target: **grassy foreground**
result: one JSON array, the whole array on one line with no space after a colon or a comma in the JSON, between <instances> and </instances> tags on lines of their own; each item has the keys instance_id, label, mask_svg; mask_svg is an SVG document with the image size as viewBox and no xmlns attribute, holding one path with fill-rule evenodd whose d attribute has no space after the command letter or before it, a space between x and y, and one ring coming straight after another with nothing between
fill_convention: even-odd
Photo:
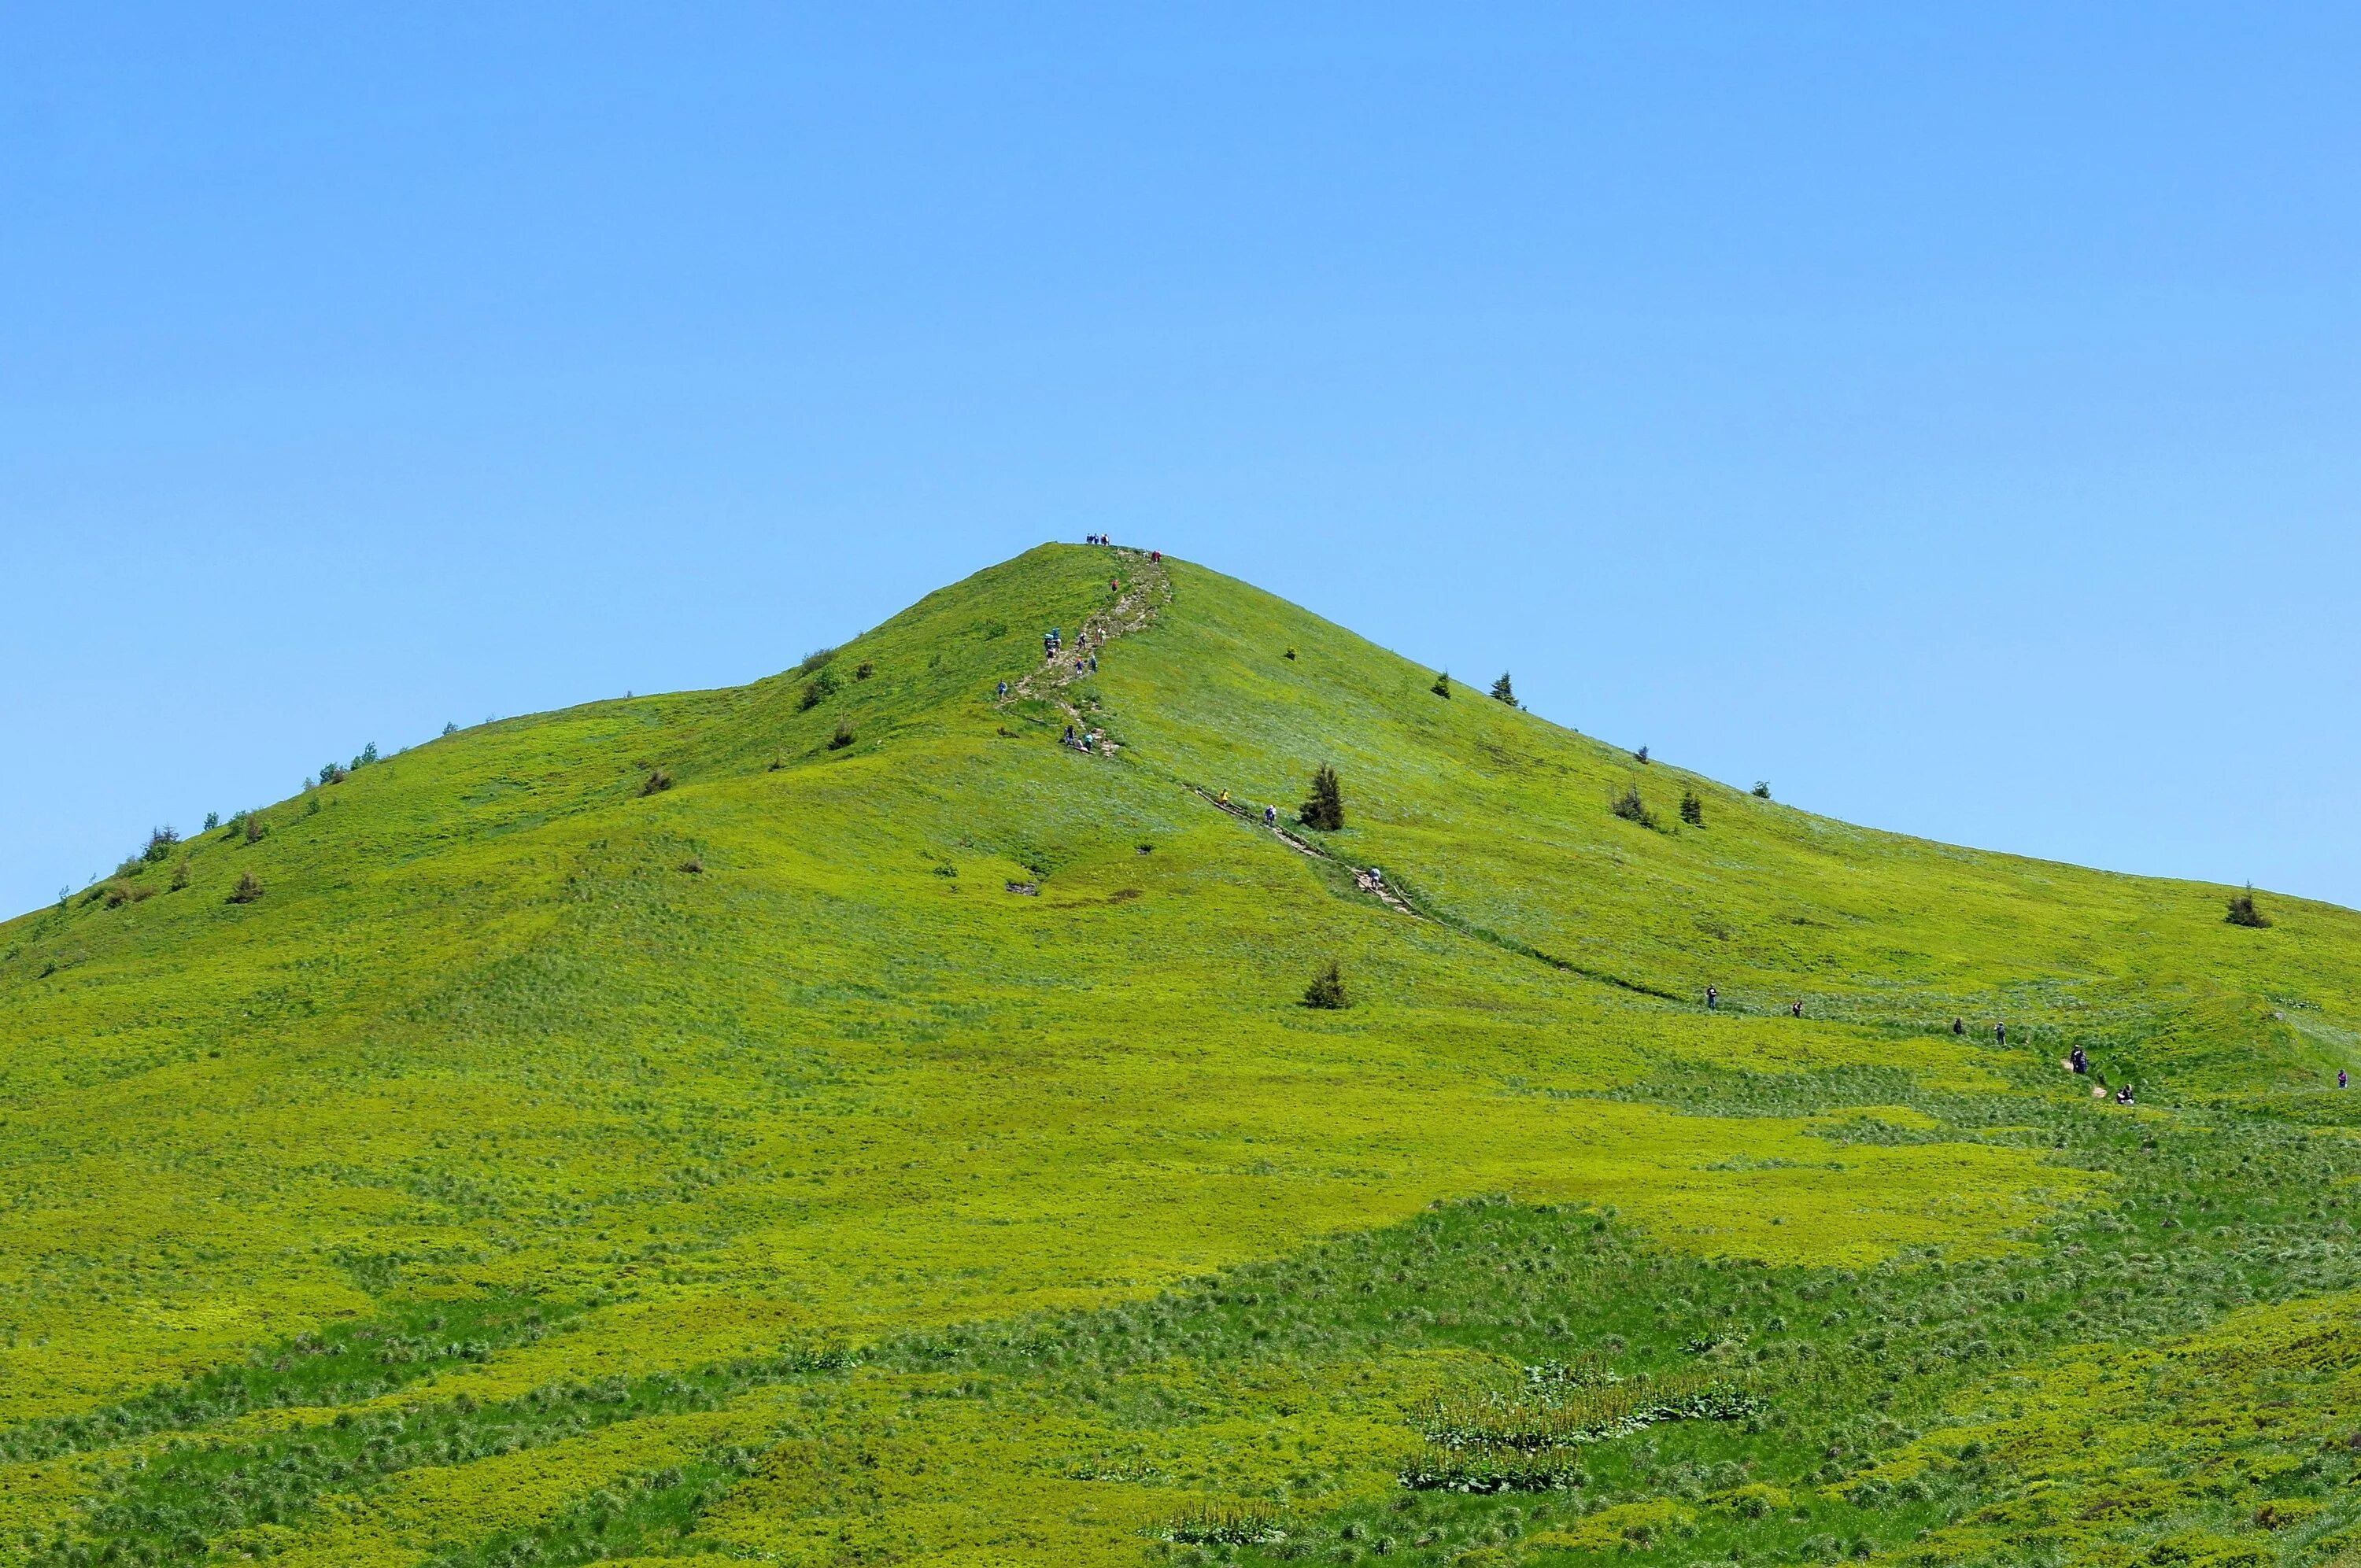
<instances>
[{"instance_id":1,"label":"grassy foreground","mask_svg":"<svg viewBox=\"0 0 2361 1568\"><path fill-rule=\"evenodd\" d=\"M2361 1552L2361 1283L2351 1217L2360 1118L2334 1074L2361 1062L2361 916L2264 894L2262 928L2225 921L2229 889L2114 876L1854 829L1650 762L1488 699L1225 576L1123 551L1046 546L941 591L854 642L751 687L598 704L458 731L192 837L0 932L0 1561L401 1565L708 1559L818 1563L1826 1562L2301 1563ZM1293 825L1318 764L1341 776L1345 826ZM1040 661L1043 630L1114 631L1081 670ZM2073 1047L2139 1103L2120 1108L2059 1066ZM1353 1005L1304 1007L1306 983L1334 961ZM1060 745L1066 726L1102 729L1113 750Z\"/></svg>"}]
</instances>

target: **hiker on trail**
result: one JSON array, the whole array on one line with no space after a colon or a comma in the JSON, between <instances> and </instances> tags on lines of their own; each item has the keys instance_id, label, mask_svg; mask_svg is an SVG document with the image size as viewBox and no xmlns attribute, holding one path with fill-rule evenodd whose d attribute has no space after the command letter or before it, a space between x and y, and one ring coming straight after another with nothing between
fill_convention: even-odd
<instances>
[{"instance_id":1,"label":"hiker on trail","mask_svg":"<svg viewBox=\"0 0 2361 1568\"><path fill-rule=\"evenodd\" d=\"M996 696L1001 698L1005 698L1008 693L1009 688L1007 681L1004 679L997 684Z\"/></svg>"},{"instance_id":2,"label":"hiker on trail","mask_svg":"<svg viewBox=\"0 0 2361 1568\"><path fill-rule=\"evenodd\" d=\"M1383 877L1381 869L1373 866L1369 870L1369 878L1374 887L1379 890L1383 888Z\"/></svg>"},{"instance_id":3,"label":"hiker on trail","mask_svg":"<svg viewBox=\"0 0 2361 1568\"><path fill-rule=\"evenodd\" d=\"M1955 1015L1951 1028L1951 1032L1956 1036L1960 1036L1965 1034L1963 1019Z\"/></svg>"},{"instance_id":4,"label":"hiker on trail","mask_svg":"<svg viewBox=\"0 0 2361 1568\"><path fill-rule=\"evenodd\" d=\"M1993 1027L1993 1033L1996 1045L2005 1045L2005 1026L2004 1022L1996 1022Z\"/></svg>"},{"instance_id":5,"label":"hiker on trail","mask_svg":"<svg viewBox=\"0 0 2361 1568\"><path fill-rule=\"evenodd\" d=\"M2078 1075L2088 1074L2088 1061L2086 1054L2082 1047L2078 1045L2070 1048L2068 1058L2070 1071Z\"/></svg>"},{"instance_id":6,"label":"hiker on trail","mask_svg":"<svg viewBox=\"0 0 2361 1568\"><path fill-rule=\"evenodd\" d=\"M2337 1074L2337 1087L2342 1090L2347 1087L2347 1075L2345 1069L2340 1069Z\"/></svg>"},{"instance_id":7,"label":"hiker on trail","mask_svg":"<svg viewBox=\"0 0 2361 1568\"><path fill-rule=\"evenodd\" d=\"M1797 1019L1801 1018L1803 1014L1803 1004L1799 999L1791 1003L1791 1016Z\"/></svg>"},{"instance_id":8,"label":"hiker on trail","mask_svg":"<svg viewBox=\"0 0 2361 1568\"><path fill-rule=\"evenodd\" d=\"M1160 563L1160 550L1150 551L1150 560L1154 563Z\"/></svg>"},{"instance_id":9,"label":"hiker on trail","mask_svg":"<svg viewBox=\"0 0 2361 1568\"><path fill-rule=\"evenodd\" d=\"M1119 592L1120 588L1119 581L1117 578L1111 576L1110 581L1110 592Z\"/></svg>"},{"instance_id":10,"label":"hiker on trail","mask_svg":"<svg viewBox=\"0 0 2361 1568\"><path fill-rule=\"evenodd\" d=\"M1707 1007L1710 1010L1718 1010L1718 988L1710 984L1706 989L1705 999Z\"/></svg>"},{"instance_id":11,"label":"hiker on trail","mask_svg":"<svg viewBox=\"0 0 2361 1568\"><path fill-rule=\"evenodd\" d=\"M2117 1104L2128 1107L2135 1103L2134 1094L2132 1085L2127 1082L2117 1091L2115 1097Z\"/></svg>"},{"instance_id":12,"label":"hiker on trail","mask_svg":"<svg viewBox=\"0 0 2361 1568\"><path fill-rule=\"evenodd\" d=\"M1070 745L1073 744L1075 740L1075 730L1070 723L1065 728L1062 739L1063 743Z\"/></svg>"},{"instance_id":13,"label":"hiker on trail","mask_svg":"<svg viewBox=\"0 0 2361 1568\"><path fill-rule=\"evenodd\" d=\"M1089 671L1093 674L1097 673L1098 667L1098 660L1096 654L1093 653L1089 658Z\"/></svg>"},{"instance_id":14,"label":"hiker on trail","mask_svg":"<svg viewBox=\"0 0 2361 1568\"><path fill-rule=\"evenodd\" d=\"M1263 816L1264 824L1267 828L1275 829L1277 817L1277 814L1275 805L1267 805ZM2340 1087L2342 1087L2342 1080L2343 1076L2340 1072Z\"/></svg>"},{"instance_id":15,"label":"hiker on trail","mask_svg":"<svg viewBox=\"0 0 2361 1568\"><path fill-rule=\"evenodd\" d=\"M1230 796L1227 789L1223 789L1219 794L1216 804L1225 807L1229 805Z\"/></svg>"}]
</instances>

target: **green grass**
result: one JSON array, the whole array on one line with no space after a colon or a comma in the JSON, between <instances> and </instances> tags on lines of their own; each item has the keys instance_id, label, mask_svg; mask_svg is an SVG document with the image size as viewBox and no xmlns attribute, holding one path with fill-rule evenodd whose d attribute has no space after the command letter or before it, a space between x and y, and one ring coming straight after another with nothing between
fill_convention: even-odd
<instances>
[{"instance_id":1,"label":"green grass","mask_svg":"<svg viewBox=\"0 0 2361 1568\"><path fill-rule=\"evenodd\" d=\"M378 762L198 839L82 897L0 926L0 1560L467 1564L699 1557L811 1563L1420 1562L2315 1562L2359 1530L2349 1434L2356 1124L2330 1080L2361 1038L2361 916L2264 894L2267 929L2224 922L2231 889L2134 879L1882 835L1813 817L1433 683L1433 673L1202 567L1048 546L942 591L849 645L752 687L613 702L479 727ZM996 707L991 692L1128 593L1156 609L1082 678ZM1346 821L1304 855L1211 800L1292 814L1323 762L1341 774ZM2077 1043L2141 1108L2097 1103L2057 1062ZM1120 745L1112 758L1059 746L1071 708ZM1305 985L1335 961L1354 1005L1305 1008ZM1350 877L1373 862L1415 914L1388 909ZM1656 828L1613 812L1635 787Z\"/></svg>"}]
</instances>

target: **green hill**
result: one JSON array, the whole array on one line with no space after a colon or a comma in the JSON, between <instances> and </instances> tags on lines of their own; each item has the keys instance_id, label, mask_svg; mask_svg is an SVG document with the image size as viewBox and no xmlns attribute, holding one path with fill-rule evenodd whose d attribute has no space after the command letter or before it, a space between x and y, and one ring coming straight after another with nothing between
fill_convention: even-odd
<instances>
[{"instance_id":1,"label":"green hill","mask_svg":"<svg viewBox=\"0 0 2361 1568\"><path fill-rule=\"evenodd\" d=\"M2308 1563L2361 1539L2353 1443L2355 1113L2332 1082L2361 1040L2361 915L2265 894L2263 928L2224 920L2233 889L2121 877L1845 827L1625 752L1487 697L1215 572L1106 549L1046 546L940 591L850 644L749 687L601 703L456 732L133 861L84 895L0 926L0 1554L9 1561L463 1564L699 1557L803 1563L1748 1561ZM1340 775L1344 826L1295 822L1320 764ZM1334 962L1351 1005L1307 1007L1306 986ZM2130 1109L2060 1067L2078 1046Z\"/></svg>"}]
</instances>

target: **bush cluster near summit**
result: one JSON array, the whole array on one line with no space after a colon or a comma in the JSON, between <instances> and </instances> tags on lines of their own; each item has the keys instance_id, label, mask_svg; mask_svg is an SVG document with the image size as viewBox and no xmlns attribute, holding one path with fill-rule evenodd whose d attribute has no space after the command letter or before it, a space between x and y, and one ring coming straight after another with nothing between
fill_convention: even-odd
<instances>
[{"instance_id":1,"label":"bush cluster near summit","mask_svg":"<svg viewBox=\"0 0 2361 1568\"><path fill-rule=\"evenodd\" d=\"M105 882L0 927L0 1562L560 1563L633 1558L1093 1564L1372 1561L1529 1568L1709 1562L2207 1563L2328 1561L2361 1536L2352 1096L2335 1086L2361 1036L2361 916L2255 891L2123 877L1853 828L1578 734L1520 707L1505 674L1486 700L1277 598L1198 565L1098 543L1028 551L764 682L521 716L321 769L298 796L142 840Z\"/></svg>"}]
</instances>

